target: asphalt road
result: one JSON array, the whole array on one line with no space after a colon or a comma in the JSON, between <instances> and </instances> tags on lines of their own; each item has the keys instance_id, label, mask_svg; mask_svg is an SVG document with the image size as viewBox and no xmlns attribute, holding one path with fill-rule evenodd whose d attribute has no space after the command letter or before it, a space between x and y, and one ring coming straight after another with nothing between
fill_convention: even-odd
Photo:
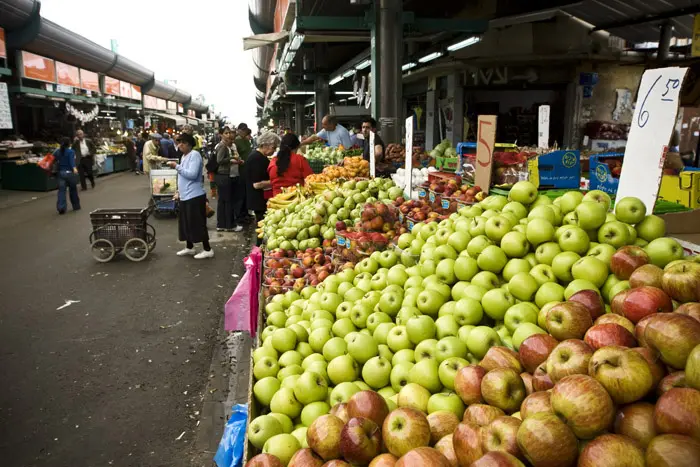
<instances>
[{"instance_id":1,"label":"asphalt road","mask_svg":"<svg viewBox=\"0 0 700 467\"><path fill-rule=\"evenodd\" d=\"M91 226L88 213L96 208L145 207L149 194L146 178L125 174L98 179L98 188L81 194L83 210L58 216L55 209L55 194L0 210L0 376L0 463L4 466L189 466L213 353L219 337L223 306L243 271L242 260L252 243L251 233L227 234L214 239L215 259L202 261L174 256L182 246L176 239L176 219L150 219L157 232L157 249L142 263L132 263L121 254L108 264L97 263L90 255L88 240ZM80 301L60 310L67 300Z\"/></svg>"}]
</instances>

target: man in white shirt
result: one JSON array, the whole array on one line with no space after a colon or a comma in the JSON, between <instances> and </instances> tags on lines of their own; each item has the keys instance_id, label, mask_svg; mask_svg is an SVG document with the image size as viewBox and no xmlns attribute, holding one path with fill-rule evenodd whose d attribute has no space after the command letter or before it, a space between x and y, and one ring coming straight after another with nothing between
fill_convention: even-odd
<instances>
[{"instance_id":1,"label":"man in white shirt","mask_svg":"<svg viewBox=\"0 0 700 467\"><path fill-rule=\"evenodd\" d=\"M336 117L331 115L326 115L322 121L322 130L318 133L302 141L300 145L307 145L319 140L324 140L332 147L337 147L342 145L345 149L349 149L352 145L351 142L350 135L347 129L338 123Z\"/></svg>"},{"instance_id":2,"label":"man in white shirt","mask_svg":"<svg viewBox=\"0 0 700 467\"><path fill-rule=\"evenodd\" d=\"M78 168L81 187L83 191L87 189L86 179L89 180L93 189L95 188L95 180L93 172L94 161L94 157L96 153L96 147L90 139L85 138L83 130L78 130L72 147L76 155L76 167Z\"/></svg>"}]
</instances>

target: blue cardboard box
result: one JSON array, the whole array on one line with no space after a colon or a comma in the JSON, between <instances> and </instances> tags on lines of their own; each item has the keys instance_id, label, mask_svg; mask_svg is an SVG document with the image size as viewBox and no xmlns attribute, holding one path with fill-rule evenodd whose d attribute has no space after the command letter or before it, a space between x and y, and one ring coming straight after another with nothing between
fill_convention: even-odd
<instances>
[{"instance_id":1,"label":"blue cardboard box","mask_svg":"<svg viewBox=\"0 0 700 467\"><path fill-rule=\"evenodd\" d=\"M600 190L612 195L615 195L619 186L619 178L613 177L609 165L602 161L611 158L623 158L625 154L619 153L606 153L590 156L590 166L589 173L590 181L589 190Z\"/></svg>"},{"instance_id":2,"label":"blue cardboard box","mask_svg":"<svg viewBox=\"0 0 700 467\"><path fill-rule=\"evenodd\" d=\"M581 172L580 155L580 151L576 150L559 150L538 156L539 188L543 189L553 188L557 189L579 189Z\"/></svg>"}]
</instances>

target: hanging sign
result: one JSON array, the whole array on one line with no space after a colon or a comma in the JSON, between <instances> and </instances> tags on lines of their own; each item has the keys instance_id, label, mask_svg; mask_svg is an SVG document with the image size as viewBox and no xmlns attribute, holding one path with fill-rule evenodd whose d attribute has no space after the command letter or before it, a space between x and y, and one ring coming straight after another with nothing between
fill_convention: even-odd
<instances>
[{"instance_id":1,"label":"hanging sign","mask_svg":"<svg viewBox=\"0 0 700 467\"><path fill-rule=\"evenodd\" d=\"M98 74L84 69L80 69L81 87L86 90L91 91L98 93L100 92L99 83L99 78Z\"/></svg>"},{"instance_id":2,"label":"hanging sign","mask_svg":"<svg viewBox=\"0 0 700 467\"><path fill-rule=\"evenodd\" d=\"M488 194L492 176L493 152L495 144L495 137L497 120L497 116L491 115L478 116L476 161L475 178L475 184Z\"/></svg>"},{"instance_id":3,"label":"hanging sign","mask_svg":"<svg viewBox=\"0 0 700 467\"><path fill-rule=\"evenodd\" d=\"M157 98L153 96L152 96L147 95L143 96L143 102L144 108L156 110L157 108Z\"/></svg>"},{"instance_id":4,"label":"hanging sign","mask_svg":"<svg viewBox=\"0 0 700 467\"><path fill-rule=\"evenodd\" d=\"M412 199L412 182L413 144L413 125L414 117L412 116L406 119L405 126L406 130L405 147L405 180L406 182L404 190L408 199Z\"/></svg>"},{"instance_id":5,"label":"hanging sign","mask_svg":"<svg viewBox=\"0 0 700 467\"><path fill-rule=\"evenodd\" d=\"M7 83L3 82L0 82L0 129L12 129L13 127L9 97Z\"/></svg>"},{"instance_id":6,"label":"hanging sign","mask_svg":"<svg viewBox=\"0 0 700 467\"><path fill-rule=\"evenodd\" d=\"M6 45L5 32L3 28L0 28L0 58L6 59L7 57Z\"/></svg>"},{"instance_id":7,"label":"hanging sign","mask_svg":"<svg viewBox=\"0 0 700 467\"><path fill-rule=\"evenodd\" d=\"M694 19L694 24L692 37L691 52L691 57L700 57L700 14L695 14Z\"/></svg>"},{"instance_id":8,"label":"hanging sign","mask_svg":"<svg viewBox=\"0 0 700 467\"><path fill-rule=\"evenodd\" d=\"M539 106L538 119L538 147L543 148L549 148L549 141L550 119L550 105L543 105Z\"/></svg>"},{"instance_id":9,"label":"hanging sign","mask_svg":"<svg viewBox=\"0 0 700 467\"><path fill-rule=\"evenodd\" d=\"M131 98L131 91L132 91L130 83L122 81L120 81L120 96L126 98Z\"/></svg>"},{"instance_id":10,"label":"hanging sign","mask_svg":"<svg viewBox=\"0 0 700 467\"><path fill-rule=\"evenodd\" d=\"M55 63L56 68L57 80L58 84L64 85L72 87L80 87L80 68L57 61Z\"/></svg>"},{"instance_id":11,"label":"hanging sign","mask_svg":"<svg viewBox=\"0 0 700 467\"><path fill-rule=\"evenodd\" d=\"M688 68L670 67L666 68L646 70L642 77L625 152L625 163L621 175L616 199L620 200L626 197L636 197L644 203L649 214L655 205L668 146L676 121L679 103L679 96Z\"/></svg>"},{"instance_id":12,"label":"hanging sign","mask_svg":"<svg viewBox=\"0 0 700 467\"><path fill-rule=\"evenodd\" d=\"M369 155L370 175L371 179L376 177L376 166L375 143L375 132L370 130L369 137Z\"/></svg>"},{"instance_id":13,"label":"hanging sign","mask_svg":"<svg viewBox=\"0 0 700 467\"><path fill-rule=\"evenodd\" d=\"M142 100L141 87L133 84L131 86L131 98L135 100Z\"/></svg>"},{"instance_id":14,"label":"hanging sign","mask_svg":"<svg viewBox=\"0 0 700 467\"><path fill-rule=\"evenodd\" d=\"M105 94L116 96L120 96L120 80L107 76L105 76L104 79Z\"/></svg>"},{"instance_id":15,"label":"hanging sign","mask_svg":"<svg viewBox=\"0 0 700 467\"><path fill-rule=\"evenodd\" d=\"M54 60L28 52L23 51L21 52L23 77L29 79L51 83L56 83L56 72Z\"/></svg>"}]
</instances>

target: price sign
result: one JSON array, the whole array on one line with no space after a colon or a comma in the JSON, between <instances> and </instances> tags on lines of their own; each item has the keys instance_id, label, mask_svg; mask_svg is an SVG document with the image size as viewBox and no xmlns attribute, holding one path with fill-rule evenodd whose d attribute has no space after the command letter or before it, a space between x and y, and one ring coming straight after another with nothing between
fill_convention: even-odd
<instances>
[{"instance_id":1,"label":"price sign","mask_svg":"<svg viewBox=\"0 0 700 467\"><path fill-rule=\"evenodd\" d=\"M12 129L13 125L11 112L10 101L8 91L7 83L0 82L0 129Z\"/></svg>"},{"instance_id":2,"label":"price sign","mask_svg":"<svg viewBox=\"0 0 700 467\"><path fill-rule=\"evenodd\" d=\"M649 213L654 208L661 180L663 168L668 145L675 125L679 103L679 95L688 68L671 67L648 70L643 74L625 152L625 158L616 199L620 200L626 197L637 197L644 203Z\"/></svg>"},{"instance_id":3,"label":"price sign","mask_svg":"<svg viewBox=\"0 0 700 467\"><path fill-rule=\"evenodd\" d=\"M550 105L543 105L539 106L538 119L538 147L543 148L548 148L549 146L550 113Z\"/></svg>"},{"instance_id":4,"label":"price sign","mask_svg":"<svg viewBox=\"0 0 700 467\"><path fill-rule=\"evenodd\" d=\"M376 177L376 167L375 144L375 132L370 130L369 139L369 157L370 173L370 177L372 178Z\"/></svg>"},{"instance_id":5,"label":"price sign","mask_svg":"<svg viewBox=\"0 0 700 467\"><path fill-rule=\"evenodd\" d=\"M497 116L491 115L478 116L477 146L476 157L475 184L481 188L486 193L488 194L492 176L493 154L495 143L495 139Z\"/></svg>"},{"instance_id":6,"label":"price sign","mask_svg":"<svg viewBox=\"0 0 700 467\"><path fill-rule=\"evenodd\" d=\"M406 119L405 128L406 126L405 151L405 169L406 173L405 178L406 184L404 190L407 196L407 199L411 199L412 195L412 164L413 160L412 156L413 146L413 123L414 117L412 116Z\"/></svg>"}]
</instances>

